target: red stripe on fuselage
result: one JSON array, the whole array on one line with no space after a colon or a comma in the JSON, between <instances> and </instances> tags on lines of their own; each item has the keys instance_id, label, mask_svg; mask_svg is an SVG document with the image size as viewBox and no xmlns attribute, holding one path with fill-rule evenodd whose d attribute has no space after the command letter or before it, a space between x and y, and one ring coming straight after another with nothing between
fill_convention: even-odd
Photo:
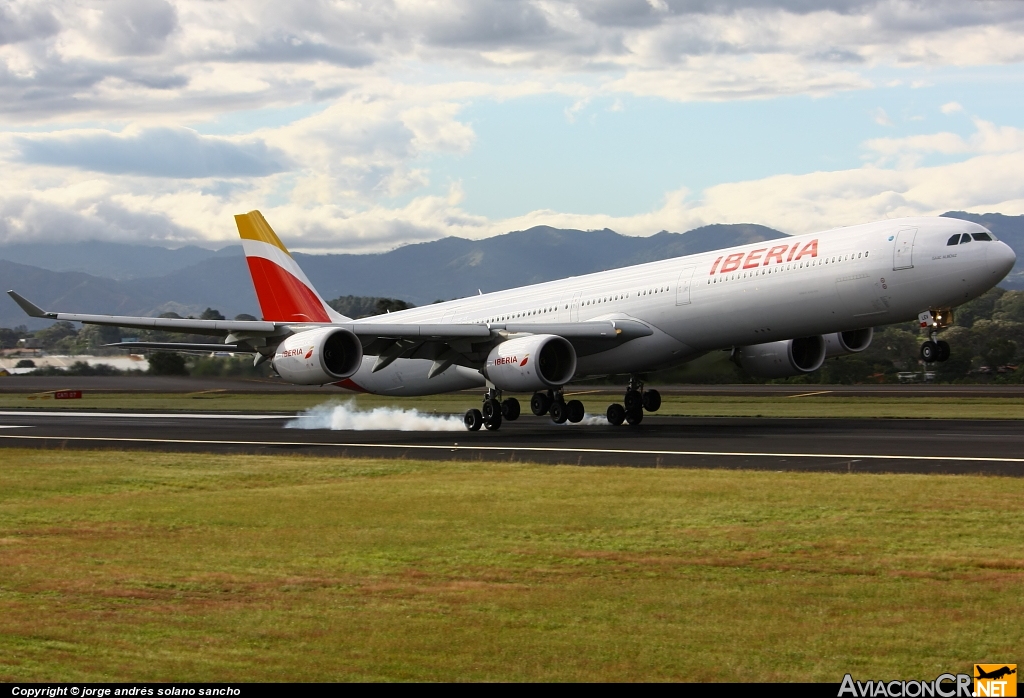
<instances>
[{"instance_id":1,"label":"red stripe on fuselage","mask_svg":"<svg viewBox=\"0 0 1024 698\"><path fill-rule=\"evenodd\" d=\"M317 295L301 281L275 263L262 257L251 256L246 258L264 319L268 321L292 321L331 322Z\"/></svg>"},{"instance_id":2,"label":"red stripe on fuselage","mask_svg":"<svg viewBox=\"0 0 1024 698\"><path fill-rule=\"evenodd\" d=\"M351 391L363 393L368 393L369 391L355 383L350 377L337 382L334 385Z\"/></svg>"}]
</instances>

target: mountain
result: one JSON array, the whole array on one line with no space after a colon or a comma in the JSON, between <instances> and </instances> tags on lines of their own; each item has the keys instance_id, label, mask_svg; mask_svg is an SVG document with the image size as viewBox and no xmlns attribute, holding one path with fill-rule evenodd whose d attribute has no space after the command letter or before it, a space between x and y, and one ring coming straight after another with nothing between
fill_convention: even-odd
<instances>
[{"instance_id":1,"label":"mountain","mask_svg":"<svg viewBox=\"0 0 1024 698\"><path fill-rule=\"evenodd\" d=\"M543 226L476 241L453 237L401 247L386 253L367 255L293 255L326 300L351 295L404 299L417 305L476 294L478 289L490 291L785 236L780 232L761 225L710 225L684 234L664 232L645 238L623 236L610 230L586 231L557 229ZM13 288L43 307L71 312L154 315L171 310L182 315L198 315L207 307L217 308L228 317L241 313L260 314L240 245L225 248L189 265L174 269L180 251L149 248L150 268L161 268L165 272L145 278L131 278L132 267L143 255L136 249L125 250L126 260L118 258L119 250L138 246L112 246L103 248L112 255L105 263L110 276L63 270L70 258L46 252L40 244L35 251L40 267L2 260L7 248L0 248L0 291ZM31 329L46 326L49 322L30 319L4 294L0 299L0 326L26 325Z\"/></svg>"},{"instance_id":2,"label":"mountain","mask_svg":"<svg viewBox=\"0 0 1024 698\"><path fill-rule=\"evenodd\" d=\"M258 315L258 307L244 259L239 252L238 256L212 259L162 277L124 281L103 278L79 272L57 272L0 260L0 283L3 291L13 288L42 307L70 312L154 316L170 310L184 316L198 315L208 306L220 309L227 317L246 312ZM51 321L28 317L4 292L0 298L0 326L11 327L26 325L30 330L50 326Z\"/></svg>"},{"instance_id":3,"label":"mountain","mask_svg":"<svg viewBox=\"0 0 1024 698\"><path fill-rule=\"evenodd\" d=\"M85 241L73 243L23 243L0 246L0 259L21 264L54 271L80 272L105 278L122 280L160 276L191 266L213 257L241 255L241 245L233 245L216 251L188 245L174 250L161 247L97 241Z\"/></svg>"},{"instance_id":4,"label":"mountain","mask_svg":"<svg viewBox=\"0 0 1024 698\"><path fill-rule=\"evenodd\" d=\"M961 211L951 211L941 215L971 221L984 226L995 234L997 238L1008 244L1017 254L1017 261L1013 269L1000 286L1007 289L1018 290L1024 290L1024 215L1010 216L997 213L974 214Z\"/></svg>"}]
</instances>

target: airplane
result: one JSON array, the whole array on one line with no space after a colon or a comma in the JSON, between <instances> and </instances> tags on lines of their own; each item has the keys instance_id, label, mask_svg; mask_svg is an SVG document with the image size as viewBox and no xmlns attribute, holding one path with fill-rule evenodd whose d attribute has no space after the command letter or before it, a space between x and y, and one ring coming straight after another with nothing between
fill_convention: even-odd
<instances>
[{"instance_id":1,"label":"airplane","mask_svg":"<svg viewBox=\"0 0 1024 698\"><path fill-rule=\"evenodd\" d=\"M980 224L946 217L917 217L883 221L755 243L473 296L357 320L341 316L324 301L259 211L234 216L263 317L260 321L130 317L45 311L13 291L8 294L32 317L132 328L153 329L225 337L223 344L124 342L112 345L129 349L253 353L255 366L268 360L282 380L301 385L332 385L350 392L413 397L482 387L484 403L464 414L467 430L494 429L521 416L519 400L504 393L533 393L529 407L536 416L549 415L555 423L582 421L585 410L580 400L565 400L564 388L570 381L596 375L629 374L623 402L610 405L605 413L611 425L636 425L661 406L660 393L643 385L644 373L684 363L715 350L726 350L749 375L770 378L807 374L820 368L827 357L860 352L869 347L875 326L917 320L930 337L920 348L925 362L948 360L951 347L936 336L952 322L951 309L983 294L1005 277L1017 261L1013 250Z\"/></svg>"}]
</instances>

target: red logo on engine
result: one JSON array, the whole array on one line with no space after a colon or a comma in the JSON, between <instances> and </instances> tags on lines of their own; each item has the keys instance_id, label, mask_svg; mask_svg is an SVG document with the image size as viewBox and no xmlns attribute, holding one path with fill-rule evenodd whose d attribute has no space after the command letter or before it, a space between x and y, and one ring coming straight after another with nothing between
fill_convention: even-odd
<instances>
[{"instance_id":1,"label":"red logo on engine","mask_svg":"<svg viewBox=\"0 0 1024 698\"><path fill-rule=\"evenodd\" d=\"M304 357L306 359L310 359L313 354L313 347L311 347Z\"/></svg>"},{"instance_id":2,"label":"red logo on engine","mask_svg":"<svg viewBox=\"0 0 1024 698\"><path fill-rule=\"evenodd\" d=\"M522 361L519 365L522 367L526 365L529 359L529 355L526 355Z\"/></svg>"}]
</instances>

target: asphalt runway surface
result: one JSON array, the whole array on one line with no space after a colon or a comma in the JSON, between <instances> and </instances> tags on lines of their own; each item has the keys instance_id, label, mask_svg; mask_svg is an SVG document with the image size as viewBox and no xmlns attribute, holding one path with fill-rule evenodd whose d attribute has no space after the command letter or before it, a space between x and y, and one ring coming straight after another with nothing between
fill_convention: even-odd
<instances>
[{"instance_id":1,"label":"asphalt runway surface","mask_svg":"<svg viewBox=\"0 0 1024 698\"><path fill-rule=\"evenodd\" d=\"M56 390L75 389L92 392L143 393L187 393L216 390L232 393L321 393L329 397L340 392L330 386L300 386L269 378L249 379L157 376L37 376L23 375L0 378L0 394L35 393ZM778 396L815 393L857 397L1024 397L1024 385L999 385L985 384L963 385L900 384L864 385L826 385L804 384L776 385L743 384L739 385L690 385L664 386L651 384L664 394L703 396ZM593 391L622 393L622 386L581 383L567 387L567 392ZM464 391L477 399L481 390Z\"/></svg>"},{"instance_id":2,"label":"asphalt runway surface","mask_svg":"<svg viewBox=\"0 0 1024 698\"><path fill-rule=\"evenodd\" d=\"M28 410L1 410L0 415L0 447L118 449L200 452L272 454L530 462L570 465L619 465L639 467L700 467L773 470L852 472L958 473L1024 476L1024 422L1006 420L693 418L649 416L636 427L601 424L555 425L546 418L524 416L496 431L342 431L284 428L296 416L266 414L89 412Z\"/></svg>"}]
</instances>

